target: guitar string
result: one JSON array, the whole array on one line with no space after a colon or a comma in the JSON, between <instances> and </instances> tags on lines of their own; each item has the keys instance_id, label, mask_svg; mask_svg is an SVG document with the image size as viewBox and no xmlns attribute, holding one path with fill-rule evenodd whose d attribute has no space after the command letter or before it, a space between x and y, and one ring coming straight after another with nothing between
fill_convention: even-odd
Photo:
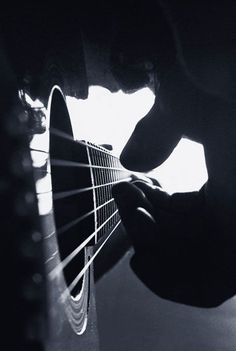
<instances>
[{"instance_id":1,"label":"guitar string","mask_svg":"<svg viewBox=\"0 0 236 351\"><path fill-rule=\"evenodd\" d=\"M97 233L99 231L106 225L106 223L114 217L114 215L118 213L117 209L104 223L81 244L68 256L52 271L48 274L51 278L55 277L58 272L65 268L68 263L76 256ZM89 260L85 266L80 272L77 276L72 282L68 288L70 293L77 284L92 263L95 258L103 247L112 234L121 222L120 220L115 226L109 235L96 252ZM100 152L109 156L115 158L110 152L106 150L85 142L73 139L70 135L54 128L50 128L51 133L58 136L63 138L68 139L81 145ZM104 169L112 169L118 171L129 172L124 169L116 167L109 167L93 165L87 165L80 163L71 162L66 160L55 160L55 159L51 161L53 166L71 166L86 167ZM133 178L129 177L122 180L111 182L104 184L86 188L74 190L67 192L55 193L54 200L62 198L76 194L81 192L103 187L114 184L124 181L129 181ZM86 217L90 214L95 211L91 211ZM101 208L105 205L101 205L100 208ZM112 198L109 202L113 200Z\"/></svg>"},{"instance_id":2,"label":"guitar string","mask_svg":"<svg viewBox=\"0 0 236 351\"><path fill-rule=\"evenodd\" d=\"M76 167L89 168L102 169L115 170L130 173L129 171L124 168L103 166L91 164L89 164L77 162L67 160L55 159L51 159L50 163L51 163L52 166L71 167Z\"/></svg>"},{"instance_id":3,"label":"guitar string","mask_svg":"<svg viewBox=\"0 0 236 351\"><path fill-rule=\"evenodd\" d=\"M103 222L101 226L96 229L93 233L76 248L66 257L55 267L54 267L52 271L48 273L49 278L52 280L56 277L58 273L64 269L81 251L95 236L111 219L113 217L118 213L118 208L117 210L113 212L111 216L107 218L107 220Z\"/></svg>"},{"instance_id":4,"label":"guitar string","mask_svg":"<svg viewBox=\"0 0 236 351\"><path fill-rule=\"evenodd\" d=\"M110 238L113 233L120 224L121 222L121 220L119 220L108 236L97 250L94 255L90 258L84 267L78 274L68 287L64 290L60 296L60 299L63 301L66 297L69 292L70 294L72 290L73 290L80 280L84 275L98 254L99 253Z\"/></svg>"},{"instance_id":5,"label":"guitar string","mask_svg":"<svg viewBox=\"0 0 236 351\"><path fill-rule=\"evenodd\" d=\"M85 214L80 217L77 218L66 224L58 229L51 232L51 233L44 237L44 239L48 239L52 237L53 235L57 233L58 235L62 234L68 230L93 213L97 210L99 210L107 205L112 202L114 202L114 198L111 198L111 199L105 202L99 206Z\"/></svg>"},{"instance_id":6,"label":"guitar string","mask_svg":"<svg viewBox=\"0 0 236 351\"><path fill-rule=\"evenodd\" d=\"M101 170L99 169L104 169L108 171L110 170L111 172L114 171L122 172L130 174L131 172L123 168L116 167L102 166L91 164L82 163L78 162L71 161L65 160L53 159L51 161L50 160L51 166L58 167L67 167L86 168L91 168ZM46 166L47 162L46 161L43 167L34 167L34 171L37 172L42 172L46 174L51 174L51 172L45 169L41 169Z\"/></svg>"},{"instance_id":7,"label":"guitar string","mask_svg":"<svg viewBox=\"0 0 236 351\"><path fill-rule=\"evenodd\" d=\"M79 194L90 190L97 189L111 185L117 184L126 181L131 181L132 179L132 177L127 177L127 178L103 184L94 186L86 187L78 189L73 189L68 191L56 192L53 195L53 199L55 200L64 199L64 198ZM51 192L50 190L49 192Z\"/></svg>"},{"instance_id":8,"label":"guitar string","mask_svg":"<svg viewBox=\"0 0 236 351\"><path fill-rule=\"evenodd\" d=\"M81 145L82 146L88 147L97 151L101 152L110 156L117 159L117 157L116 157L109 152L109 151L101 147L98 147L85 141L77 140L75 139L70 135L64 132L53 127L50 127L50 130L51 134L55 135L62 138L72 141Z\"/></svg>"},{"instance_id":9,"label":"guitar string","mask_svg":"<svg viewBox=\"0 0 236 351\"><path fill-rule=\"evenodd\" d=\"M97 165L93 165L75 162L73 161L67 160L51 159L51 165L53 162L53 165L58 166L56 165L62 166L60 165L71 166L76 166L77 163L79 166L80 167L86 167L99 168L112 169L129 172L123 167L108 167ZM85 147L87 146L100 152L104 153L111 158L115 158L116 161L119 161L119 158L115 156L110 153L98 148L94 145L87 144L86 142L75 140L71 137L68 136L67 139L68 138L76 144L77 143L81 144ZM42 153L49 156L50 153L51 152L40 149L32 148L32 146L29 150L32 152ZM59 133L63 133L65 132L61 132ZM97 155L100 156L102 155ZM64 160L64 165L63 163Z\"/></svg>"},{"instance_id":10,"label":"guitar string","mask_svg":"<svg viewBox=\"0 0 236 351\"><path fill-rule=\"evenodd\" d=\"M77 162L67 160L57 159L51 159L50 164L55 167L73 167L84 168L103 169L113 171L117 171L126 173L130 174L130 171L129 171L124 168L115 167L103 166L96 165ZM34 167L34 171L39 172L43 172L49 174L51 174L51 172L42 168L42 167ZM46 161L43 167L47 166L46 165L47 163Z\"/></svg>"},{"instance_id":11,"label":"guitar string","mask_svg":"<svg viewBox=\"0 0 236 351\"><path fill-rule=\"evenodd\" d=\"M49 154L49 152L41 149L38 149L30 147L29 150L33 152L37 152L47 154Z\"/></svg>"},{"instance_id":12,"label":"guitar string","mask_svg":"<svg viewBox=\"0 0 236 351\"><path fill-rule=\"evenodd\" d=\"M48 234L42 238L44 239L42 240L46 240L49 239L54 236L54 235L56 232L56 230L54 230Z\"/></svg>"},{"instance_id":13,"label":"guitar string","mask_svg":"<svg viewBox=\"0 0 236 351\"><path fill-rule=\"evenodd\" d=\"M57 230L57 234L59 235L65 232L76 225L80 222L88 217L96 211L99 210L107 205L112 202L114 202L114 198L111 198L111 199L105 202L99 206L90 211L79 217L66 224L58 229Z\"/></svg>"}]
</instances>

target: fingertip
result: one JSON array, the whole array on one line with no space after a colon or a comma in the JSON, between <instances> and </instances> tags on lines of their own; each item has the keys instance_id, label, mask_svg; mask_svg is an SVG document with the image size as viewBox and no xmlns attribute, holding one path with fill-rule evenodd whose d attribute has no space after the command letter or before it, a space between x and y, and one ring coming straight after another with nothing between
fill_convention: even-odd
<instances>
[{"instance_id":1,"label":"fingertip","mask_svg":"<svg viewBox=\"0 0 236 351\"><path fill-rule=\"evenodd\" d=\"M170 205L170 195L166 192L159 186L154 185L143 182L138 182L138 180L135 184L137 187L141 189L147 198L152 204L153 205L158 207L159 208L168 209Z\"/></svg>"},{"instance_id":2,"label":"fingertip","mask_svg":"<svg viewBox=\"0 0 236 351\"><path fill-rule=\"evenodd\" d=\"M145 225L149 225L154 224L155 226L155 220L153 216L144 208L142 207L138 207L136 210L136 214L137 218L140 223L145 223Z\"/></svg>"},{"instance_id":3,"label":"fingertip","mask_svg":"<svg viewBox=\"0 0 236 351\"><path fill-rule=\"evenodd\" d=\"M125 194L126 194L127 190L128 189L129 189L130 185L131 184L125 181L123 182L121 182L113 185L112 188L112 195L115 197Z\"/></svg>"},{"instance_id":4,"label":"fingertip","mask_svg":"<svg viewBox=\"0 0 236 351\"><path fill-rule=\"evenodd\" d=\"M156 187L160 187L151 183L146 182L141 179L138 179L138 178L134 180L133 179L132 184L134 184L140 188L141 189L156 189Z\"/></svg>"},{"instance_id":5,"label":"fingertip","mask_svg":"<svg viewBox=\"0 0 236 351\"><path fill-rule=\"evenodd\" d=\"M162 164L166 160L178 143L181 137L178 129L173 121L173 116L164 112L160 105L159 99L156 99L154 104L150 111L137 124L132 134L124 148L120 156L120 160L124 167L133 171L145 172L149 171Z\"/></svg>"},{"instance_id":6,"label":"fingertip","mask_svg":"<svg viewBox=\"0 0 236 351\"><path fill-rule=\"evenodd\" d=\"M124 181L117 184L113 185L112 190L112 194L116 200L127 200L128 202L131 201L138 199L138 200L143 199L144 196L141 190L141 189L138 188L133 184L129 182Z\"/></svg>"},{"instance_id":7,"label":"fingertip","mask_svg":"<svg viewBox=\"0 0 236 351\"><path fill-rule=\"evenodd\" d=\"M148 209L146 210L151 210L151 205L146 198L145 195L141 189L139 188L134 184L126 182L122 182L120 183L115 185L112 190L112 193L116 202L117 202L118 206L126 207L128 211L129 210L135 209L138 207L143 207Z\"/></svg>"}]
</instances>

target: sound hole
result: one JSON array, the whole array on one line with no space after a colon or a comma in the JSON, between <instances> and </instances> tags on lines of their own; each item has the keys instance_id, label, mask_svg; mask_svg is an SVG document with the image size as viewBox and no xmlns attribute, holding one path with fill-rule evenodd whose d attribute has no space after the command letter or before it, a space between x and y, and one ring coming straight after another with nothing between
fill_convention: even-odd
<instances>
[{"instance_id":1,"label":"sound hole","mask_svg":"<svg viewBox=\"0 0 236 351\"><path fill-rule=\"evenodd\" d=\"M74 253L73 258L64 266L64 277L69 288L83 268L85 264L85 253L84 249L80 250L78 248L94 231L93 195L92 190L87 190L92 186L91 182L90 169L85 167L80 167L78 163L88 164L88 157L86 147L74 141L69 116L65 102L59 91L55 90L52 98L50 122L50 152L54 215L55 222L60 255L62 262ZM83 283L83 278L81 278L71 291L71 296L76 297L80 291ZM64 133L64 134L53 133L53 129Z\"/></svg>"}]
</instances>

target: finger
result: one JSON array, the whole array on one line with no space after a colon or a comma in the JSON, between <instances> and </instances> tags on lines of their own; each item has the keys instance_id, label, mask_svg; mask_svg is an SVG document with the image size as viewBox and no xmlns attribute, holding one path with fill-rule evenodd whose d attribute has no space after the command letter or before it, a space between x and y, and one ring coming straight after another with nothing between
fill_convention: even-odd
<instances>
[{"instance_id":1,"label":"finger","mask_svg":"<svg viewBox=\"0 0 236 351\"><path fill-rule=\"evenodd\" d=\"M135 185L145 194L147 200L151 203L155 210L159 208L165 210L169 210L170 206L170 202L171 196L162 189L161 187L146 183L139 181L135 181Z\"/></svg>"},{"instance_id":2,"label":"finger","mask_svg":"<svg viewBox=\"0 0 236 351\"><path fill-rule=\"evenodd\" d=\"M137 252L141 251L142 253L147 251L151 251L156 245L157 239L158 238L156 222L149 212L143 208L139 207L134 211L134 213L125 219L124 224L125 227L134 247Z\"/></svg>"},{"instance_id":3,"label":"finger","mask_svg":"<svg viewBox=\"0 0 236 351\"><path fill-rule=\"evenodd\" d=\"M197 211L203 210L205 201L204 194L204 188L200 191L191 192L183 193L175 193L172 195L170 195L161 189L160 187L149 184L142 182L136 181L135 183L137 187L141 189L145 195L147 199L152 205L154 209L162 209L167 211L170 213L177 213L181 214L188 213L193 213Z\"/></svg>"},{"instance_id":4,"label":"finger","mask_svg":"<svg viewBox=\"0 0 236 351\"><path fill-rule=\"evenodd\" d=\"M151 211L151 207L152 207L150 203L146 198L143 192L137 187L133 184L126 182L122 182L113 186L112 190L112 194L115 200L119 210L122 220L123 220L132 213L139 207L144 207L147 211Z\"/></svg>"},{"instance_id":5,"label":"finger","mask_svg":"<svg viewBox=\"0 0 236 351\"><path fill-rule=\"evenodd\" d=\"M172 117L162 111L156 98L156 102L150 112L139 122L120 156L121 163L127 168L136 171L147 171L161 164L171 153L174 148L180 140L180 134L178 130L176 121L173 121Z\"/></svg>"}]
</instances>

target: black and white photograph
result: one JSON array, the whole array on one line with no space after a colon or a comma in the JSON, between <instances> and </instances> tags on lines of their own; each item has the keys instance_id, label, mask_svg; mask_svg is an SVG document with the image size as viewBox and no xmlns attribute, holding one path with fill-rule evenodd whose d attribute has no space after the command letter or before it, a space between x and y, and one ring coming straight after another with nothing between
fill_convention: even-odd
<instances>
[{"instance_id":1,"label":"black and white photograph","mask_svg":"<svg viewBox=\"0 0 236 351\"><path fill-rule=\"evenodd\" d=\"M79 0L75 2L2 2L0 13L0 138L1 298L1 349L9 351L236 351L236 0L203 0Z\"/></svg>"}]
</instances>

